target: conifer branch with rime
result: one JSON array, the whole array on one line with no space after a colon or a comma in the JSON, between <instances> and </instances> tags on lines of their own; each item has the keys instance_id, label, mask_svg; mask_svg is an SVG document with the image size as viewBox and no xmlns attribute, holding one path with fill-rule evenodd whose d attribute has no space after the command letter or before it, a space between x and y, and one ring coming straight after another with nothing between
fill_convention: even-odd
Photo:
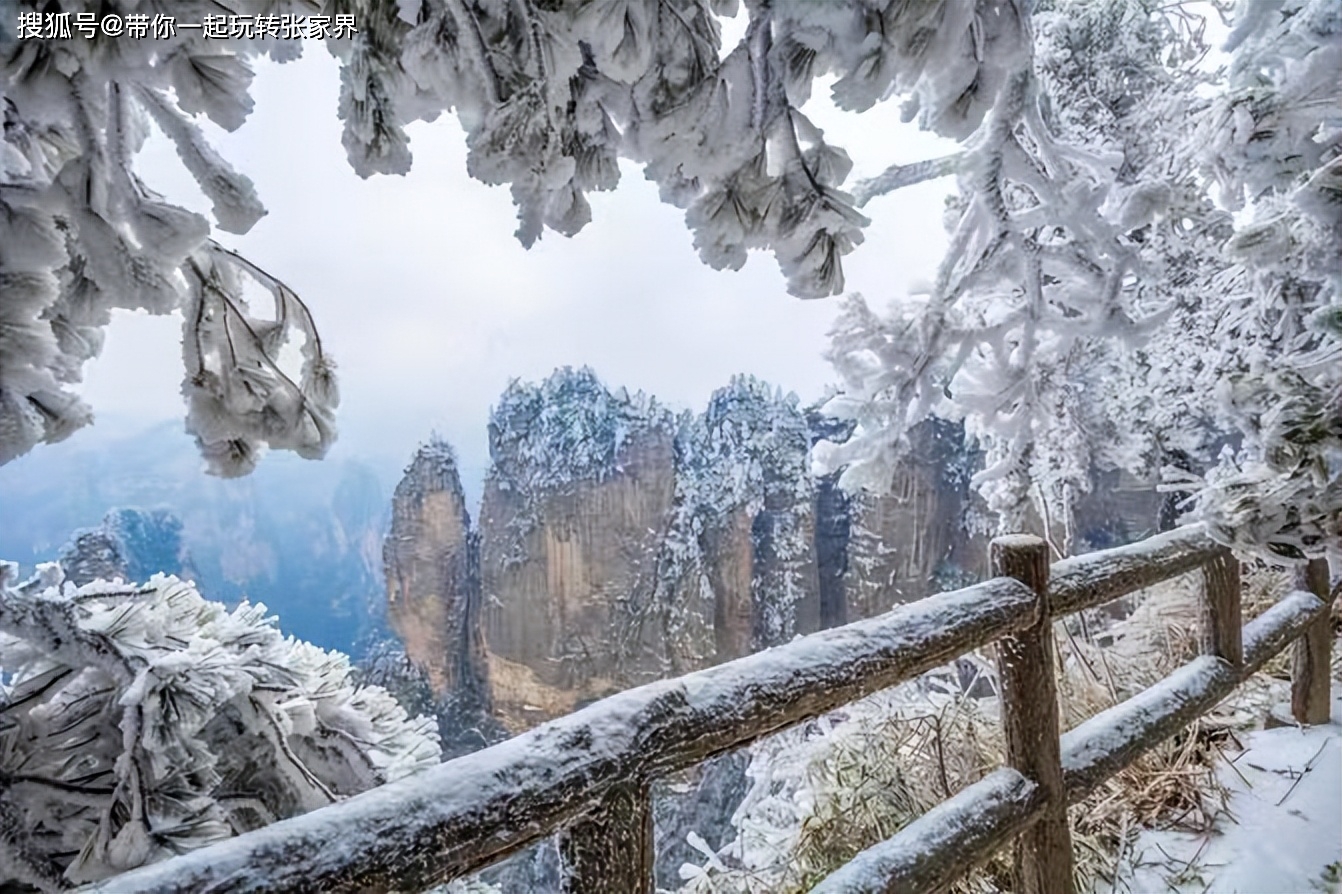
<instances>
[{"instance_id":1,"label":"conifer branch with rime","mask_svg":"<svg viewBox=\"0 0 1342 894\"><path fill-rule=\"evenodd\" d=\"M0 689L0 874L49 892L102 878L292 816L437 764L441 752L433 719L409 717L389 694L376 686L355 686L348 657L282 636L263 606L244 602L234 610L202 598L191 584L158 574L142 585L98 580L80 587L64 582L60 565L40 566L37 577L19 584L14 563L0 563L0 665L7 675Z\"/></svg>"}]
</instances>

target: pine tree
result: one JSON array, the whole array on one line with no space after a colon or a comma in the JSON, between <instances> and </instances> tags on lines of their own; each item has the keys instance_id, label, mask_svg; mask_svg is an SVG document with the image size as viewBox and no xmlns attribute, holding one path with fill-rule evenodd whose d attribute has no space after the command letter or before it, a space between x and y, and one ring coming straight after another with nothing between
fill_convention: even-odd
<instances>
[{"instance_id":1,"label":"pine tree","mask_svg":"<svg viewBox=\"0 0 1342 894\"><path fill-rule=\"evenodd\" d=\"M263 606L244 602L233 610L202 598L191 584L158 574L142 585L97 580L79 587L64 582L60 565L40 566L37 577L20 584L13 563L0 563L0 665L6 673L0 691L0 888L16 881L46 892L105 877L304 812L437 764L441 750L432 718L411 718L381 687L356 686L347 656L282 636Z\"/></svg>"}]
</instances>

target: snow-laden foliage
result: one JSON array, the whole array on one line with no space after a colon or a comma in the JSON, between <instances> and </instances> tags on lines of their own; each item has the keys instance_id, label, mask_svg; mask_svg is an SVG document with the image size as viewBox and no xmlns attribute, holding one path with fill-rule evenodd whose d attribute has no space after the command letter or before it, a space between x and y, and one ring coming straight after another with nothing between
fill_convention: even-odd
<instances>
[{"instance_id":1,"label":"snow-laden foliage","mask_svg":"<svg viewBox=\"0 0 1342 894\"><path fill-rule=\"evenodd\" d=\"M357 33L325 44L341 60L343 143L358 174L404 173L412 163L405 125L453 111L467 133L469 174L511 189L525 246L549 228L572 235L591 218L587 193L617 186L619 157L638 161L666 200L682 207L702 259L716 268L740 268L752 247L773 252L794 294L823 297L843 290L842 257L863 239L859 200L954 170L963 190L949 208L951 248L931 289L878 313L854 297L837 325L831 354L847 391L832 407L857 423L853 437L821 457L851 485L887 485L912 426L931 414L960 418L987 453L978 485L1004 528L1020 527L1030 503L1071 542L1071 506L1099 466L1149 472L1179 450L1206 463L1228 434L1244 449L1208 479L1197 513L1221 539L1293 556L1315 552L1338 530L1338 354L1340 15L1335 0L1240 0L1225 71L1205 72L1203 29L1185 4L1146 0L831 0L822 4L747 0L745 39L723 48L718 16L737 12L736 0L617 0L587 4L506 0L271 0L248 14L350 14ZM88 422L88 410L65 388L97 349L111 308L183 311L188 422L217 472L244 473L266 443L318 456L333 437L334 377L305 308L281 282L209 240L207 222L148 193L132 166L150 119L177 145L225 230L245 231L263 211L249 181L223 164L188 117L202 113L225 128L239 127L250 109L248 54L290 59L300 44L278 38L204 41L197 30L170 40L12 38L6 21L0 59L5 125L0 154L0 462ZM899 97L907 119L964 145L959 155L899 166L845 193L850 161L800 110L823 75L839 108L856 112ZM110 0L98 11L201 17L217 4ZM303 373L293 378L275 360L289 333L302 335ZM258 287L273 298L274 314L262 319L243 298Z\"/></svg>"},{"instance_id":2,"label":"snow-laden foliage","mask_svg":"<svg viewBox=\"0 0 1342 894\"><path fill-rule=\"evenodd\" d=\"M262 605L243 603L234 610L202 598L189 583L158 574L142 585L96 581L81 587L64 584L59 565L41 566L37 577L18 585L15 564L3 563L0 574L0 876L49 892L171 856L309 810L434 765L440 754L431 719L413 719L380 687L355 687L347 657L281 635Z\"/></svg>"},{"instance_id":3,"label":"snow-laden foliage","mask_svg":"<svg viewBox=\"0 0 1342 894\"><path fill-rule=\"evenodd\" d=\"M935 166L959 171L962 195L947 206L952 245L930 292L897 300L882 314L854 296L835 327L830 354L847 388L828 408L857 422L853 437L819 452L828 469L846 465L845 484L885 488L906 451L910 427L932 414L961 419L986 450L986 466L975 480L1003 529L1020 529L1032 504L1066 551L1073 540L1071 508L1099 468L1122 468L1149 477L1180 453L1208 466L1227 439L1242 438L1245 453L1212 476L1197 511L1226 543L1298 557L1336 541L1342 508L1338 430L1342 415L1336 331L1339 268L1338 111L1342 104L1342 15L1331 2L1244 2L1238 9L1230 71L1205 71L1202 23L1180 5L1146 0L1040 0L1032 14L1026 52L1013 55L1012 75L960 155ZM858 189L865 198L918 179L910 173ZM1250 222L1236 228L1230 212L1247 199L1253 206ZM1220 196L1209 195L1208 172L1221 184Z\"/></svg>"},{"instance_id":4,"label":"snow-laden foliage","mask_svg":"<svg viewBox=\"0 0 1342 894\"><path fill-rule=\"evenodd\" d=\"M851 299L834 332L831 356L849 391L829 408L859 422L853 438L821 453L828 465L849 464L844 483L884 488L907 449L911 426L933 414L964 418L967 432L986 447L986 466L976 481L1003 529L1021 529L1032 499L1068 531L1071 499L1088 489L1098 438L1092 439L1093 395L1100 379L1090 362L1100 345L1122 339L1135 343L1166 314L1163 305L1129 287L1142 263L1132 232L1151 223L1154 203L1168 188L1136 176L1121 186L1116 178L1125 160L1121 140L1138 140L1129 116L1149 107L1133 99L1161 85L1140 69L1097 80L1098 55L1159 54L1160 46L1132 3L1042 4L1033 23L1034 63L1028 51L1016 58L1009 89L1000 92L984 125L969 139L958 163L963 195L950 206L952 243L930 292L893 303L888 315L871 310L859 296ZM1070 94L1049 103L1055 81L1064 81L1082 96L1074 105ZM1089 143L1073 138L1072 130L1096 135Z\"/></svg>"},{"instance_id":5,"label":"snow-laden foliage","mask_svg":"<svg viewBox=\"0 0 1342 894\"><path fill-rule=\"evenodd\" d=\"M639 161L667 200L683 208L702 259L716 268L740 269L752 247L772 251L796 295L828 296L843 289L842 257L860 243L866 221L841 187L852 164L800 110L818 76L835 75L834 100L857 112L894 93L907 97L906 114L943 133L963 137L974 130L1024 53L1028 36L1018 1L833 0L824 4L744 3L750 21L744 41L724 53L718 14L736 14L737 0L620 0L590 4L447 0L267 0L264 6L148 0L61 5L61 14L171 15L190 23L221 10L275 23L279 15L352 15L357 33L325 44L342 61L340 111L349 161L360 175L407 172L412 161L405 125L453 110L467 133L469 173L484 182L509 185L519 213L518 239L530 247L547 227L572 236L591 218L586 193L617 186L620 156ZM0 91L6 114L0 149L0 272L6 284L0 319L4 364L0 369L0 462L88 423L90 411L65 388L97 352L112 308L183 312L188 420L214 470L227 474L245 473L265 444L319 456L333 437L334 378L306 309L283 283L209 239L209 222L155 196L135 175L133 162L151 121L176 144L184 164L213 202L218 227L244 233L265 212L251 183L214 153L191 118L200 113L230 131L251 111L249 56L262 52L281 62L297 56L301 44L263 28L261 38L224 39L185 29L172 39L18 36L7 20L0 27ZM297 382L276 364L278 348L294 330L303 336L304 368ZM54 8L28 0L17 5L26 28L41 32ZM273 298L275 314L265 319L248 308L243 285L258 285Z\"/></svg>"},{"instance_id":6,"label":"snow-laden foliage","mask_svg":"<svg viewBox=\"0 0 1342 894\"><path fill-rule=\"evenodd\" d=\"M262 52L282 61L296 56L300 44L283 40L221 40L183 29L172 41L78 33L64 39L17 38L12 3L0 28L0 106L3 110L3 137L0 141L0 462L7 462L41 442L58 441L92 420L91 411L67 386L81 381L83 363L99 354L112 309L140 309L156 314L182 313L186 422L213 472L231 476L251 470L265 446L291 449L306 457L321 457L334 438L332 415L338 400L332 369L306 307L284 283L212 240L207 219L170 203L143 184L133 163L153 124L175 144L183 164L213 204L214 223L227 232L244 233L265 213L250 179L232 169L210 146L194 118L201 113L228 131L240 127L252 107L248 57ZM213 2L120 2L16 5L21 15L61 12L69 17L86 9L108 14L168 15L195 22L217 9ZM280 350L297 335L303 363L297 375L280 367ZM267 3L297 13L315 11L310 3Z\"/></svg>"},{"instance_id":7,"label":"snow-laden foliage","mask_svg":"<svg viewBox=\"0 0 1342 894\"><path fill-rule=\"evenodd\" d=\"M1243 212L1226 247L1235 263L1224 278L1225 314L1218 327L1232 347L1217 394L1244 439L1243 450L1225 460L1209 475L1195 512L1218 538L1237 545L1265 544L1276 555L1298 559L1342 542L1342 8L1325 0L1240 0L1235 27L1226 45L1232 56L1226 87L1202 121L1198 133L1205 146L1203 158L1227 205Z\"/></svg>"},{"instance_id":8,"label":"snow-laden foliage","mask_svg":"<svg viewBox=\"0 0 1342 894\"><path fill-rule=\"evenodd\" d=\"M724 55L716 12L734 12L736 0L627 0L590 4L467 2L456 0L420 0L400 5L400 18L372 18L374 36L354 50L377 45L400 63L393 71L369 49L364 106L347 110L346 147L360 172L403 169L409 162L402 124L453 107L467 132L469 172L486 183L509 184L518 212L517 238L529 247L547 227L571 236L592 216L585 193L617 186L619 156L644 162L646 176L660 184L664 198L684 208L702 258L714 267L740 268L750 247L771 249L796 293L822 295L842 289L841 257L860 241L864 219L839 187L851 164L796 108L816 74L846 66L855 92L880 95L895 73L862 66L864 58L840 58L855 46L833 34L835 29L877 36L884 22L868 21L866 3L831 3L832 10L775 11L769 3L747 3L752 22L743 43Z\"/></svg>"}]
</instances>

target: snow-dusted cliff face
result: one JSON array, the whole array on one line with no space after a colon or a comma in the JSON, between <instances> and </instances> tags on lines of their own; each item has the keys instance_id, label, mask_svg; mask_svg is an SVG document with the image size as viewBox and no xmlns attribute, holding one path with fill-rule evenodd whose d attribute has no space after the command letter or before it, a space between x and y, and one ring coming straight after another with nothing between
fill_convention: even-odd
<instances>
[{"instance_id":1,"label":"snow-dusted cliff face","mask_svg":"<svg viewBox=\"0 0 1342 894\"><path fill-rule=\"evenodd\" d=\"M815 544L814 487L808 471L809 437L806 422L794 395L784 395L752 377L739 377L713 394L703 415L686 420L678 441L678 538L685 548L672 553L663 573L689 583L710 607L716 660L728 660L818 629L821 625Z\"/></svg>"},{"instance_id":2,"label":"snow-dusted cliff face","mask_svg":"<svg viewBox=\"0 0 1342 894\"><path fill-rule=\"evenodd\" d=\"M79 587L98 579L108 580L143 581L158 573L174 575L188 580L196 576L182 538L183 523L176 515L164 509L148 510L124 508L110 511L98 527L75 531L59 560L66 579Z\"/></svg>"},{"instance_id":3,"label":"snow-dusted cliff face","mask_svg":"<svg viewBox=\"0 0 1342 894\"><path fill-rule=\"evenodd\" d=\"M922 597L948 579L981 572L982 540L962 531L969 505L962 440L954 425L927 431L915 464L893 498L851 499L809 471L812 440L833 434L833 422L801 408L797 399L748 376L737 377L713 395L703 414L674 414L645 394L607 389L589 369L564 369L537 385L513 383L503 395L489 423L492 466L486 481L478 529L473 532L449 448L439 443L420 449L395 494L392 529L384 551L391 623L440 696L479 705L515 732L624 688L713 664Z\"/></svg>"},{"instance_id":4,"label":"snow-dusted cliff face","mask_svg":"<svg viewBox=\"0 0 1342 894\"><path fill-rule=\"evenodd\" d=\"M664 675L683 643L671 634L657 603L658 555L671 521L675 482L675 418L646 395L608 391L589 370L562 369L537 386L511 384L492 414L489 430L492 460L481 508L481 579L490 681L497 711L511 729L517 730L573 709L576 705Z\"/></svg>"},{"instance_id":5,"label":"snow-dusted cliff face","mask_svg":"<svg viewBox=\"0 0 1342 894\"><path fill-rule=\"evenodd\" d=\"M440 660L423 662L434 690L472 692L482 687L483 671L479 664L479 609L478 554L454 456L448 445L436 440L419 449L394 493L391 527L382 547L388 597L388 621L412 654L424 656L439 655Z\"/></svg>"}]
</instances>

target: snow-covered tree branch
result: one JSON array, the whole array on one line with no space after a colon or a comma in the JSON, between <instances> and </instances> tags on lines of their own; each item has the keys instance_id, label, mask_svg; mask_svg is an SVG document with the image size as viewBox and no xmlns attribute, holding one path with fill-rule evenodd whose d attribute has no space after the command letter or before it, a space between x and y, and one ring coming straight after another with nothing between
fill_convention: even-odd
<instances>
[{"instance_id":1,"label":"snow-covered tree branch","mask_svg":"<svg viewBox=\"0 0 1342 894\"><path fill-rule=\"evenodd\" d=\"M81 379L83 363L99 353L111 310L123 308L162 314L180 311L185 319L183 392L189 404L188 423L213 471L227 475L247 472L267 444L319 457L335 437L331 418L337 401L331 366L305 306L282 282L213 242L206 219L168 203L138 178L133 161L153 124L174 143L183 163L212 203L217 227L244 234L265 212L250 180L218 157L193 119L199 113L230 131L241 125L251 108L247 55L260 52L290 59L297 46L292 40L219 41L184 32L173 41L132 40L99 34L91 39L18 37L10 20L0 25L0 97L4 110L4 138L0 143L0 463L45 442L60 440L91 420L91 410L66 388ZM102 7L103 14L203 14L211 4L121 3ZM279 371L279 348L297 335L305 362L297 380ZM252 284L273 298L273 314L254 311L244 292ZM20 24L35 29L53 8L20 5ZM77 4L60 11L67 29Z\"/></svg>"},{"instance_id":2,"label":"snow-covered tree branch","mask_svg":"<svg viewBox=\"0 0 1342 894\"><path fill-rule=\"evenodd\" d=\"M702 258L716 268L740 268L750 248L770 249L799 296L831 295L843 290L842 257L860 242L866 221L840 187L852 164L800 111L817 77L833 72L835 97L842 107L862 111L892 92L909 96L908 114L957 136L971 132L997 91L1004 46L1020 46L1015 2L904 4L846 0L821 5L751 1L746 39L723 56L718 16L737 12L736 0L624 0L588 5L505 0L277 2L254 16L321 13L354 16L358 33L327 45L343 61L340 109L349 161L360 175L406 172L411 161L404 125L454 110L468 133L470 175L489 183L509 184L519 212L518 239L531 246L546 227L572 235L591 218L586 192L615 188L620 156L641 162L666 199L684 208ZM27 1L19 6L24 37L0 31L6 122L0 183L5 229L0 274L6 276L4 369L0 369L0 462L88 423L91 412L65 389L99 348L111 308L182 311L189 422L216 472L245 473L266 444L318 456L331 441L335 399L331 366L296 296L272 276L211 244L207 222L152 195L134 175L133 162L149 119L175 143L184 163L213 203L218 227L244 233L264 212L251 183L212 151L191 118L200 112L228 130L240 126L251 108L249 55L264 53L281 62L296 55L301 44L267 34L260 39L74 40L39 36L50 10ZM99 14L173 14L184 20L216 11L216 4L119 1L98 6ZM307 362L299 381L280 373L273 353L291 332L303 336ZM253 319L239 291L250 279L274 297L274 319ZM61 15L86 8L72 2Z\"/></svg>"},{"instance_id":3,"label":"snow-covered tree branch","mask_svg":"<svg viewBox=\"0 0 1342 894\"><path fill-rule=\"evenodd\" d=\"M746 0L744 40L724 49L719 17L738 13L737 0L622 0L585 4L543 0L272 0L242 11L259 21L282 13L352 16L355 32L325 44L341 60L343 145L360 176L409 170L408 124L453 112L467 133L469 175L511 189L521 242L530 247L548 228L571 236L591 219L587 193L617 186L620 157L636 161L685 216L702 260L717 269L742 267L751 248L771 251L796 296L832 296L844 290L842 258L862 241L868 199L931 176L959 177L949 251L932 290L879 312L850 297L831 349L846 392L832 407L856 422L855 435L820 458L855 486L887 483L909 428L930 414L961 418L990 457L978 483L1005 526L1018 526L1028 506L1056 525L1062 550L1072 539L1070 507L1099 467L1151 473L1183 454L1205 471L1228 444L1232 454L1202 481L1196 511L1226 543L1264 544L1283 557L1315 553L1339 533L1338 229L1341 28L1330 0L1242 0L1234 10L1228 69L1208 70L1205 29L1185 5L1146 0L829 0ZM219 228L244 233L264 212L252 184L213 152L192 120L198 113L231 130L249 113L250 55L292 59L302 44L265 31L257 39L67 40L0 32L0 87L6 120L0 162L0 462L67 435L91 417L67 388L98 349L112 308L182 313L188 423L215 471L245 473L267 445L318 457L334 437L335 377L306 307L277 277L211 241L208 222L149 193L133 171L150 120L172 141L211 202ZM845 192L851 161L801 111L822 76L839 108L857 113L897 96L906 119L963 145L956 155L893 168ZM115 1L98 4L99 13L202 16L232 3ZM285 373L277 353L289 337L302 339L302 372ZM47 6L18 4L29 30L46 26ZM259 285L274 311L260 316L243 297Z\"/></svg>"},{"instance_id":4,"label":"snow-covered tree branch","mask_svg":"<svg viewBox=\"0 0 1342 894\"><path fill-rule=\"evenodd\" d=\"M65 583L59 565L42 566L37 577L20 585L12 562L0 565L0 665L6 674L0 689L0 864L6 876L48 892L104 877L303 812L438 763L440 750L432 719L412 719L382 688L354 686L347 657L281 635L261 605L244 603L233 611L202 598L190 584L159 574L143 585L98 581L78 587Z\"/></svg>"},{"instance_id":5,"label":"snow-covered tree branch","mask_svg":"<svg viewBox=\"0 0 1342 894\"><path fill-rule=\"evenodd\" d=\"M1342 15L1331 3L1277 0L1263 3L1244 3L1226 47L1232 54L1226 89L1205 115L1199 134L1205 141L1204 163L1219 185L1226 206L1245 212L1227 246L1233 262L1225 277L1226 309L1220 328L1233 347L1217 393L1244 441L1237 456L1226 455L1198 499L1197 511L1217 537L1238 545L1266 544L1277 555L1295 559L1342 543Z\"/></svg>"},{"instance_id":6,"label":"snow-covered tree branch","mask_svg":"<svg viewBox=\"0 0 1342 894\"><path fill-rule=\"evenodd\" d=\"M847 387L830 408L857 421L856 435L820 454L829 467L845 466L848 484L883 487L901 458L907 429L930 414L960 418L987 449L988 465L976 480L1003 528L1019 528L1029 507L1061 528L1061 550L1071 548L1070 506L1098 469L1119 468L1149 477L1177 457L1195 457L1205 469L1224 446L1238 444L1203 481L1183 478L1182 487L1201 488L1194 511L1226 543L1292 558L1318 554L1342 535L1342 368L1337 325L1342 215L1336 187L1342 95L1342 27L1329 3L1241 3L1228 48L1235 52L1229 71L1207 71L1202 28L1188 28L1187 12L1144 0L1048 0L1033 9L1027 57L955 165L962 183L950 249L931 294L896 301L885 315L854 296L835 329L831 355ZM901 185L899 168L858 188L862 199ZM1221 196L1208 195L1208 174L1221 185Z\"/></svg>"}]
</instances>

